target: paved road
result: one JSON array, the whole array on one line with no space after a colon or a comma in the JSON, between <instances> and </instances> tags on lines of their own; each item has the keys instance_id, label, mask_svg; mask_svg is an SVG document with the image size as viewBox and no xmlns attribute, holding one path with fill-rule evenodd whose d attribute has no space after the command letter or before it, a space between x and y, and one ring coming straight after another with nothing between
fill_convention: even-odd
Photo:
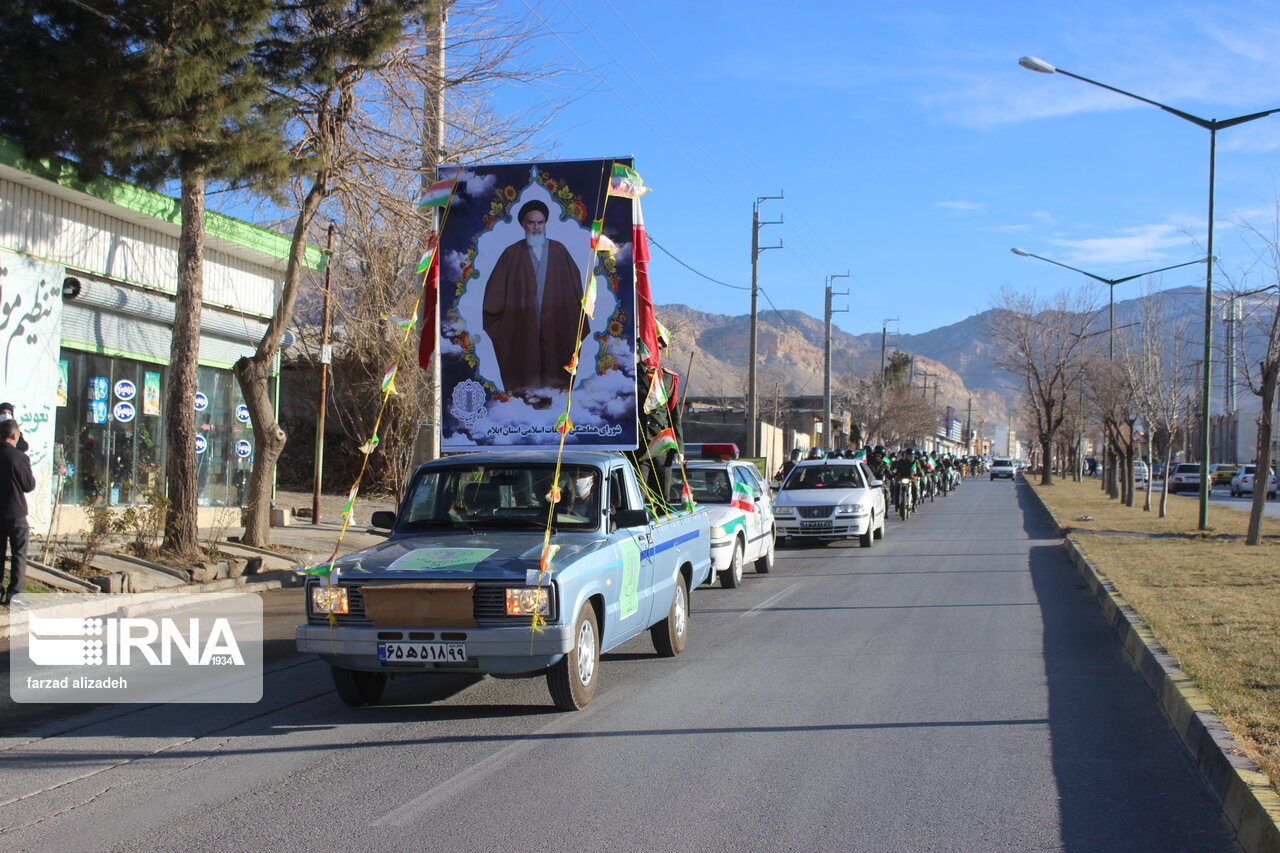
<instances>
[{"instance_id":1,"label":"paved road","mask_svg":"<svg viewBox=\"0 0 1280 853\"><path fill-rule=\"evenodd\" d=\"M1210 493L1211 503L1224 505L1247 512L1251 511L1252 501L1252 495L1244 494L1238 497L1232 497L1228 486L1215 486ZM1267 500L1264 504L1264 515L1271 517L1280 517L1280 500ZM1198 492L1171 493L1170 498L1176 498L1189 499L1199 501ZM1162 484L1158 480L1152 483L1153 501L1162 490ZM1136 502L1141 503L1144 487L1139 484L1135 497Z\"/></svg>"},{"instance_id":2,"label":"paved road","mask_svg":"<svg viewBox=\"0 0 1280 853\"><path fill-rule=\"evenodd\" d=\"M976 851L1236 851L1217 806L1039 515L1022 485L970 480L959 492L899 524L871 551L835 545L784 550L770 576L749 575L742 589L697 591L690 648L678 659L657 659L644 639L608 656L594 704L576 715L551 712L543 680L396 681L383 706L356 711L339 704L320 664L282 652L272 658L264 700L257 706L103 707L0 735L0 848L9 851L439 850Z\"/></svg>"}]
</instances>

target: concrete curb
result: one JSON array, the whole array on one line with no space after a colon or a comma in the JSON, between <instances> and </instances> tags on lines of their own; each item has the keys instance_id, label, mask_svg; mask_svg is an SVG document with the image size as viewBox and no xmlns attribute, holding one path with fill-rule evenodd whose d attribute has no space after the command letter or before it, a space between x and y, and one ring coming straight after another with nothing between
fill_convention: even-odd
<instances>
[{"instance_id":1,"label":"concrete curb","mask_svg":"<svg viewBox=\"0 0 1280 853\"><path fill-rule=\"evenodd\" d=\"M142 594L156 596L158 601L162 601L165 595L238 591L257 593L287 587L300 586L302 582L295 572L279 570L239 578L223 579L201 584L190 584ZM8 639L11 634L12 614L7 611L0 614L0 639ZM135 615L146 612L137 605L132 605ZM111 596L106 593L97 593L104 600Z\"/></svg>"},{"instance_id":2,"label":"concrete curb","mask_svg":"<svg viewBox=\"0 0 1280 853\"><path fill-rule=\"evenodd\" d=\"M1142 676L1222 806L1224 814L1236 830L1239 842L1250 853L1280 853L1280 797L1252 760L1244 756L1227 728L1211 709L1203 693L1181 669L1171 654L1159 645L1149 627L1108 580L1089 561L1083 550L1072 538L1065 538L1063 547L1101 605L1105 618L1116 629L1128 658ZM1066 530L1033 487L1029 489L1061 535Z\"/></svg>"}]
</instances>

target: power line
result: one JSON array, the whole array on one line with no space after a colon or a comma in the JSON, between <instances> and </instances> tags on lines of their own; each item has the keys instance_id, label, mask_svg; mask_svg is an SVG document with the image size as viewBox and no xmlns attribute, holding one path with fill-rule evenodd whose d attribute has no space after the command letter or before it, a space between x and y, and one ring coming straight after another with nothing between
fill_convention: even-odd
<instances>
[{"instance_id":1,"label":"power line","mask_svg":"<svg viewBox=\"0 0 1280 853\"><path fill-rule=\"evenodd\" d=\"M693 273L715 284L732 289L746 291L751 287L731 284L716 279L701 272L690 265L673 254L654 239L651 233L646 232L649 242L660 250L669 257Z\"/></svg>"}]
</instances>

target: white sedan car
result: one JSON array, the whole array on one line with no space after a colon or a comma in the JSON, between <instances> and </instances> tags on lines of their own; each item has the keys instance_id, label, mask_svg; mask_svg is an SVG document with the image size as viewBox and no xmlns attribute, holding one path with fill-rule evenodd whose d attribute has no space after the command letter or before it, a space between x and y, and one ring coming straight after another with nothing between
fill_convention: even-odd
<instances>
[{"instance_id":1,"label":"white sedan car","mask_svg":"<svg viewBox=\"0 0 1280 853\"><path fill-rule=\"evenodd\" d=\"M1231 480L1230 490L1231 496L1242 496L1247 493L1251 495L1255 488L1258 475L1256 465L1242 465ZM1266 498L1275 499L1277 495L1277 477L1273 471L1269 477Z\"/></svg>"},{"instance_id":2,"label":"white sedan car","mask_svg":"<svg viewBox=\"0 0 1280 853\"><path fill-rule=\"evenodd\" d=\"M874 539L883 538L885 527L885 500L883 491L864 463L845 459L801 460L791 471L782 484L774 500L774 511L778 535L791 540L808 539L828 539L858 537L862 547L872 547Z\"/></svg>"},{"instance_id":3,"label":"white sedan car","mask_svg":"<svg viewBox=\"0 0 1280 853\"><path fill-rule=\"evenodd\" d=\"M698 505L707 507L710 513L712 569L719 577L722 588L739 587L743 578L745 564L752 563L757 574L770 572L774 561L775 535L772 501L764 479L753 464L734 459L723 461L696 460L687 462L684 469L693 498ZM678 481L672 489L672 501L679 501L680 485ZM722 445L703 445L716 448Z\"/></svg>"}]
</instances>

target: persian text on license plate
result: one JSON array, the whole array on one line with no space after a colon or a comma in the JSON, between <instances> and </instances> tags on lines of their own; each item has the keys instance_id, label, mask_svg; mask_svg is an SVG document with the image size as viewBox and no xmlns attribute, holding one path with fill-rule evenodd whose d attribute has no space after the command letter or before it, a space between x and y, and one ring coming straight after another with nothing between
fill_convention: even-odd
<instances>
[{"instance_id":1,"label":"persian text on license plate","mask_svg":"<svg viewBox=\"0 0 1280 853\"><path fill-rule=\"evenodd\" d=\"M831 529L833 525L831 520L823 520L819 521L801 521L801 528L807 530Z\"/></svg>"},{"instance_id":2,"label":"persian text on license plate","mask_svg":"<svg viewBox=\"0 0 1280 853\"><path fill-rule=\"evenodd\" d=\"M419 643L397 642L379 642L378 647L378 656L380 661L396 662L400 661L423 662L462 662L466 660L465 643Z\"/></svg>"}]
</instances>

